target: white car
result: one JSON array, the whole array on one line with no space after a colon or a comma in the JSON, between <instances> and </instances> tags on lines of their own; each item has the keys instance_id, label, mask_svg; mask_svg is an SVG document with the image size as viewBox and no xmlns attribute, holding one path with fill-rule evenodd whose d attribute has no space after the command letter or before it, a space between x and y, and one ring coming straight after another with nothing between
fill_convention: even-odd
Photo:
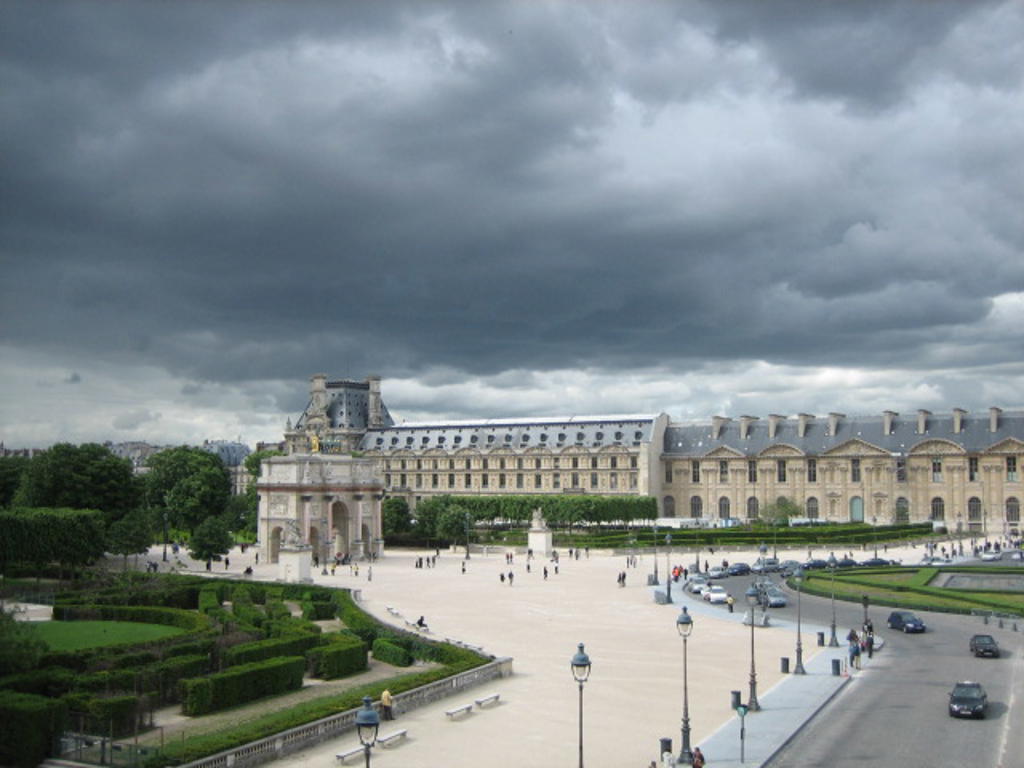
<instances>
[{"instance_id":1,"label":"white car","mask_svg":"<svg viewBox=\"0 0 1024 768\"><path fill-rule=\"evenodd\" d=\"M725 567L719 566L713 566L708 570L707 574L707 578L713 579L718 578L722 578L727 575L727 571Z\"/></svg>"},{"instance_id":2,"label":"white car","mask_svg":"<svg viewBox=\"0 0 1024 768\"><path fill-rule=\"evenodd\" d=\"M710 586L710 587L703 592L703 599L710 603L725 603L729 594L724 587L718 585Z\"/></svg>"},{"instance_id":3,"label":"white car","mask_svg":"<svg viewBox=\"0 0 1024 768\"><path fill-rule=\"evenodd\" d=\"M981 553L980 558L982 561L986 561L988 562L1001 560L1002 556L1002 551L988 551Z\"/></svg>"}]
</instances>

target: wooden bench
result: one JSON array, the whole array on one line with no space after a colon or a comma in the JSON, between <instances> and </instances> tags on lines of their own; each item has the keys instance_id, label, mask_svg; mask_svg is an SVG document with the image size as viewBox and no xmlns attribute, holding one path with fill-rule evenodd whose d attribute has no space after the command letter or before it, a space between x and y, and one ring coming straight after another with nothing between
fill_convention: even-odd
<instances>
[{"instance_id":1,"label":"wooden bench","mask_svg":"<svg viewBox=\"0 0 1024 768\"><path fill-rule=\"evenodd\" d=\"M475 702L478 707L483 708L489 704L495 704L499 702L500 697L500 693L492 693L492 694L479 698L475 699Z\"/></svg>"},{"instance_id":2,"label":"wooden bench","mask_svg":"<svg viewBox=\"0 0 1024 768\"><path fill-rule=\"evenodd\" d=\"M350 758L355 756L364 754L364 747L360 745L343 752L337 753L336 758L339 762L344 763Z\"/></svg>"},{"instance_id":3,"label":"wooden bench","mask_svg":"<svg viewBox=\"0 0 1024 768\"><path fill-rule=\"evenodd\" d=\"M398 741L403 740L407 738L407 729L401 729L399 730L377 739L377 743L382 746L387 747Z\"/></svg>"},{"instance_id":4,"label":"wooden bench","mask_svg":"<svg viewBox=\"0 0 1024 768\"><path fill-rule=\"evenodd\" d=\"M471 702L470 704L462 705L448 710L444 713L451 719L461 714L468 714L473 709L473 705Z\"/></svg>"}]
</instances>

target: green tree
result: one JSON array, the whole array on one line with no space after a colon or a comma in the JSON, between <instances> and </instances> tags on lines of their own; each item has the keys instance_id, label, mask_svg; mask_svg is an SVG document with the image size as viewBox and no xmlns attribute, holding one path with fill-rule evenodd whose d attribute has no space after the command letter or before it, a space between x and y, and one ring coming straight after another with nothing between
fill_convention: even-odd
<instances>
[{"instance_id":1,"label":"green tree","mask_svg":"<svg viewBox=\"0 0 1024 768\"><path fill-rule=\"evenodd\" d=\"M34 457L25 470L14 499L14 506L83 509L94 509L102 511L108 523L120 518L138 504L140 486L134 479L131 461L116 456L106 447L96 444L75 445L60 443Z\"/></svg>"},{"instance_id":2,"label":"green tree","mask_svg":"<svg viewBox=\"0 0 1024 768\"><path fill-rule=\"evenodd\" d=\"M198 525L193 532L189 544L189 552L194 559L206 561L208 568L211 560L218 560L229 552L233 544L233 540L223 519L219 517L210 517Z\"/></svg>"},{"instance_id":3,"label":"green tree","mask_svg":"<svg viewBox=\"0 0 1024 768\"><path fill-rule=\"evenodd\" d=\"M151 470L146 476L146 496L148 504L156 510L163 527L166 542L169 525L195 531L207 518L223 516L230 494L231 487L229 475L219 456L201 449L182 446L162 451L151 456L147 463Z\"/></svg>"},{"instance_id":4,"label":"green tree","mask_svg":"<svg viewBox=\"0 0 1024 768\"><path fill-rule=\"evenodd\" d=\"M385 538L411 530L412 524L408 502L402 498L391 497L385 500L382 505L382 525Z\"/></svg>"},{"instance_id":5,"label":"green tree","mask_svg":"<svg viewBox=\"0 0 1024 768\"><path fill-rule=\"evenodd\" d=\"M26 470L31 460L24 456L9 456L0 458L0 508L7 508L11 506L16 492L21 482L22 476Z\"/></svg>"},{"instance_id":6,"label":"green tree","mask_svg":"<svg viewBox=\"0 0 1024 768\"><path fill-rule=\"evenodd\" d=\"M801 516L802 512L801 508L795 502L784 496L780 496L775 502L768 505L762 509L760 517L766 524L780 526L787 525L790 518Z\"/></svg>"},{"instance_id":7,"label":"green tree","mask_svg":"<svg viewBox=\"0 0 1024 768\"><path fill-rule=\"evenodd\" d=\"M468 552L474 520L470 512L464 507L458 504L453 503L442 508L438 514L436 522L436 537L453 542L464 542Z\"/></svg>"},{"instance_id":8,"label":"green tree","mask_svg":"<svg viewBox=\"0 0 1024 768\"><path fill-rule=\"evenodd\" d=\"M27 671L35 668L46 649L46 645L37 635L29 624L17 621L12 615L0 609L0 676Z\"/></svg>"},{"instance_id":9,"label":"green tree","mask_svg":"<svg viewBox=\"0 0 1024 768\"><path fill-rule=\"evenodd\" d=\"M274 449L267 449L254 452L248 455L244 460L244 466L253 481L259 478L261 473L261 465L264 460L276 456L283 455L282 451Z\"/></svg>"},{"instance_id":10,"label":"green tree","mask_svg":"<svg viewBox=\"0 0 1024 768\"><path fill-rule=\"evenodd\" d=\"M447 495L441 495L424 500L417 504L414 514L414 524L413 529L420 538L431 539L438 536L436 526L439 513L451 503L451 497Z\"/></svg>"},{"instance_id":11,"label":"green tree","mask_svg":"<svg viewBox=\"0 0 1024 768\"><path fill-rule=\"evenodd\" d=\"M123 555L124 561L124 569L127 570L127 560L129 555L137 555L147 552L154 539L154 526L153 515L146 509L136 509L126 515L109 526L107 530L107 548L111 553Z\"/></svg>"}]
</instances>

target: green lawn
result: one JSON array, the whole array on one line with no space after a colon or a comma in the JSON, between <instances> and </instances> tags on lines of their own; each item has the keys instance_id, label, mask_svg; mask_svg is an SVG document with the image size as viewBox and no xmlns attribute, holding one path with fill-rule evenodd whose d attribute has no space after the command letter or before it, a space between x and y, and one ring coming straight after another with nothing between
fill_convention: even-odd
<instances>
[{"instance_id":1,"label":"green lawn","mask_svg":"<svg viewBox=\"0 0 1024 768\"><path fill-rule=\"evenodd\" d=\"M53 651L71 651L104 646L131 643L142 643L174 635L183 634L184 630L170 626L132 622L102 621L48 621L29 624Z\"/></svg>"}]
</instances>

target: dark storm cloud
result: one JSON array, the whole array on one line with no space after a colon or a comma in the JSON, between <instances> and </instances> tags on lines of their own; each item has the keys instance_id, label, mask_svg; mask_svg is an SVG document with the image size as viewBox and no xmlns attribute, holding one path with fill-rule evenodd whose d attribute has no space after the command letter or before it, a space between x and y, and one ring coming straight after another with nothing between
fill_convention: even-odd
<instances>
[{"instance_id":1,"label":"dark storm cloud","mask_svg":"<svg viewBox=\"0 0 1024 768\"><path fill-rule=\"evenodd\" d=\"M189 4L26 3L9 5L0 43L0 129L7 149L3 173L2 337L19 345L86 350L106 359L156 363L183 377L227 381L286 378L316 370L404 374L437 365L453 376L574 367L628 367L713 359L765 358L789 363L928 364L923 342L987 317L994 295L1024 289L1019 111L1021 49L991 51L991 35L1024 32L1020 10L1010 4L708 3L698 6L667 4Z\"/></svg>"}]
</instances>

